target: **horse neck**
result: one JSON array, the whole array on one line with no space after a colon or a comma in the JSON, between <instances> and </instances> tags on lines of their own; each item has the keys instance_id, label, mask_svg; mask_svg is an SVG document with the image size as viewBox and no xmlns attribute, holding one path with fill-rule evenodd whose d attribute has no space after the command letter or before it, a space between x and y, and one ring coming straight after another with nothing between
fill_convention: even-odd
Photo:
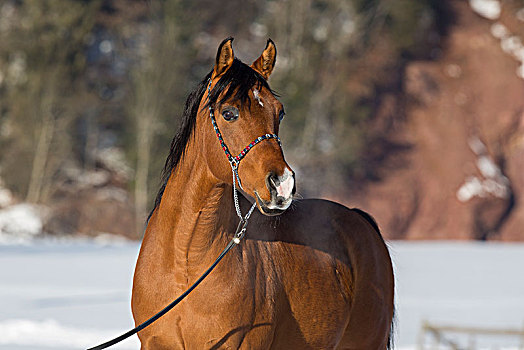
<instances>
[{"instance_id":1,"label":"horse neck","mask_svg":"<svg viewBox=\"0 0 524 350\"><path fill-rule=\"evenodd\" d=\"M201 152L192 152L192 147L189 146L184 157L169 178L160 204L150 221L147 230L153 232L160 249L164 252L164 262L171 271L175 270L175 277L178 283L186 284L195 279L202 271L202 265L210 265L222 249L227 245L228 239L226 234L232 232L236 226L231 186L220 182L211 175L201 156Z\"/></svg>"}]
</instances>

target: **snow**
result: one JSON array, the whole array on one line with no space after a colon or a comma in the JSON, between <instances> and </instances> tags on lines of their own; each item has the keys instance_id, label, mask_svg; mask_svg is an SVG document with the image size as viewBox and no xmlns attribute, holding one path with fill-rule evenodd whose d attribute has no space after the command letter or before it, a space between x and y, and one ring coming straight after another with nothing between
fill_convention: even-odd
<instances>
[{"instance_id":1,"label":"snow","mask_svg":"<svg viewBox=\"0 0 524 350\"><path fill-rule=\"evenodd\" d=\"M113 172L125 179L129 178L133 174L133 170L127 164L125 155L121 149L116 147L109 147L97 152L96 158L108 169Z\"/></svg>"},{"instance_id":2,"label":"snow","mask_svg":"<svg viewBox=\"0 0 524 350\"><path fill-rule=\"evenodd\" d=\"M523 62L517 69L517 74L520 78L524 79L524 60L523 58Z\"/></svg>"},{"instance_id":3,"label":"snow","mask_svg":"<svg viewBox=\"0 0 524 350\"><path fill-rule=\"evenodd\" d=\"M503 51L509 54L511 54L517 57L517 53L522 47L522 42L520 38L518 36L512 35L513 36L506 37L502 39L500 44Z\"/></svg>"},{"instance_id":4,"label":"snow","mask_svg":"<svg viewBox=\"0 0 524 350\"><path fill-rule=\"evenodd\" d=\"M130 310L130 295L133 271L139 247L136 242L116 242L104 239L101 244L91 241L59 241L39 240L30 245L0 245L0 350L84 349L114 338L134 326ZM394 242L389 244L396 270L397 292L397 350L414 350L422 322L426 320L435 324L503 328L522 328L524 320L524 279L519 271L524 264L524 244L429 242ZM493 341L501 348L515 348L519 339L499 338L480 339L477 344L487 348ZM113 349L140 349L135 336Z\"/></svg>"},{"instance_id":5,"label":"snow","mask_svg":"<svg viewBox=\"0 0 524 350\"><path fill-rule=\"evenodd\" d=\"M516 74L519 78L524 79L524 45L521 38L515 35L513 35L509 32L508 28L501 23L496 22L491 25L490 31L493 37L500 40L500 47L505 53L511 55L515 59L520 62L520 66L516 69ZM518 20L524 21L524 7L523 9L518 10L515 15ZM474 2L484 2L487 0L470 0L470 4L473 10L477 12L473 5ZM493 0L488 0L489 3L490 1L498 2ZM491 19L497 19L498 17ZM500 4L498 4L499 8Z\"/></svg>"},{"instance_id":6,"label":"snow","mask_svg":"<svg viewBox=\"0 0 524 350\"><path fill-rule=\"evenodd\" d=\"M398 284L399 326L399 339L401 343L414 344L422 320L427 320L435 324L501 328L522 328L524 317L524 279L519 271L524 262L524 244L513 244L451 243L394 243L391 250L396 266ZM501 345L510 346L517 343L507 344L511 339L497 338Z\"/></svg>"},{"instance_id":7,"label":"snow","mask_svg":"<svg viewBox=\"0 0 524 350\"><path fill-rule=\"evenodd\" d=\"M12 194L10 190L5 187L5 184L2 178L0 176L0 209L8 206L12 204L14 199ZM2 78L2 74L0 74L0 84L1 86ZM3 128L0 128L0 134L3 130Z\"/></svg>"},{"instance_id":8,"label":"snow","mask_svg":"<svg viewBox=\"0 0 524 350\"><path fill-rule=\"evenodd\" d=\"M495 163L491 157L487 154L487 150L483 142L478 137L474 136L467 141L470 147L477 157L476 165L480 173L483 177L482 179L476 176L469 176L457 191L456 195L460 202L466 202L475 197L486 197L489 195L499 198L508 198L511 192L509 179L505 176L503 174L500 168Z\"/></svg>"},{"instance_id":9,"label":"snow","mask_svg":"<svg viewBox=\"0 0 524 350\"><path fill-rule=\"evenodd\" d=\"M22 246L18 245L0 246L0 345L0 349L80 349L96 345L116 336L133 327L133 323L130 311L130 301L131 279L138 250L137 243L101 244L85 241L37 241L36 244ZM114 349L139 349L136 336Z\"/></svg>"},{"instance_id":10,"label":"snow","mask_svg":"<svg viewBox=\"0 0 524 350\"><path fill-rule=\"evenodd\" d=\"M472 198L476 196L480 196L483 192L483 188L482 183L477 177L469 177L465 182L459 189L456 194L458 199L462 202L467 202Z\"/></svg>"},{"instance_id":11,"label":"snow","mask_svg":"<svg viewBox=\"0 0 524 350\"><path fill-rule=\"evenodd\" d=\"M520 47L522 48L516 49L513 53L515 58L523 64L524 64L524 46Z\"/></svg>"},{"instance_id":12,"label":"snow","mask_svg":"<svg viewBox=\"0 0 524 350\"><path fill-rule=\"evenodd\" d=\"M25 203L22 203L8 207L4 209L0 210L0 243L12 242L15 243L21 243L26 242L42 232L43 223L40 217L40 213L39 207Z\"/></svg>"},{"instance_id":13,"label":"snow","mask_svg":"<svg viewBox=\"0 0 524 350\"><path fill-rule=\"evenodd\" d=\"M4 322L0 322L0 326L2 334L0 341L0 345L12 345L35 346L53 348L84 348L86 344L93 344L99 341L102 335L109 339L119 331L111 332L105 331L73 328L61 325L56 321L51 319L40 321L35 321L23 319L12 319ZM132 344L128 343L120 348L135 349L138 347L138 343Z\"/></svg>"},{"instance_id":14,"label":"snow","mask_svg":"<svg viewBox=\"0 0 524 350\"><path fill-rule=\"evenodd\" d=\"M473 11L474 11L479 15L488 19L493 20L498 19L501 13L501 3L497 0L469 0L469 3Z\"/></svg>"},{"instance_id":15,"label":"snow","mask_svg":"<svg viewBox=\"0 0 524 350\"><path fill-rule=\"evenodd\" d=\"M501 40L508 36L509 34L509 32L507 28L502 24L498 22L495 23L491 25L491 32L494 37Z\"/></svg>"},{"instance_id":16,"label":"snow","mask_svg":"<svg viewBox=\"0 0 524 350\"><path fill-rule=\"evenodd\" d=\"M8 189L4 188L1 187L1 181L0 184L0 208L3 208L9 205L13 202L13 198L12 194Z\"/></svg>"}]
</instances>

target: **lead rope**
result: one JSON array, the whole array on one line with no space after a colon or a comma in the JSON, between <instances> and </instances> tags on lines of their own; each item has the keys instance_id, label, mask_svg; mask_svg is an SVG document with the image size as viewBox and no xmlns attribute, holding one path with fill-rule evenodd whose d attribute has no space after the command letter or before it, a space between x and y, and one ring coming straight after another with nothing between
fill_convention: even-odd
<instances>
[{"instance_id":1,"label":"lead rope","mask_svg":"<svg viewBox=\"0 0 524 350\"><path fill-rule=\"evenodd\" d=\"M152 317L138 326L119 336L111 340L97 346L87 349L88 350L99 350L107 348L116 344L132 336L150 325L164 315L178 304L196 288L211 272L218 264L226 254L230 251L233 246L238 245L244 236L247 228L248 221L254 209L255 205L254 204L242 220L237 227L237 229L233 238L211 266L182 294L176 299Z\"/></svg>"},{"instance_id":2,"label":"lead rope","mask_svg":"<svg viewBox=\"0 0 524 350\"><path fill-rule=\"evenodd\" d=\"M256 206L256 201L251 207L244 217L242 216L239 205L236 187L234 181L233 183L233 188L235 207L240 218L240 220L235 233L232 239L210 267L181 295L163 309L146 321L125 333L111 340L97 346L87 349L88 350L99 350L107 348L116 344L126 339L147 327L164 315L178 304L197 287L218 264L226 254L230 251L232 247L239 244L244 236L247 229L248 221ZM233 181L237 175L233 171Z\"/></svg>"},{"instance_id":3,"label":"lead rope","mask_svg":"<svg viewBox=\"0 0 524 350\"><path fill-rule=\"evenodd\" d=\"M209 106L210 116L211 120L220 142L223 149L231 166L233 183L233 199L236 213L239 218L239 223L232 239L210 267L183 293L177 298L163 309L146 321L125 333L111 340L97 346L87 349L88 350L99 350L107 348L116 344L126 339L147 327L164 315L178 304L200 284L218 264L226 254L230 251L232 247L239 244L245 235L247 228L248 221L256 206L256 200L253 204L244 217L242 214L240 208L238 197L237 182L239 187L243 190L238 172L238 166L241 159L243 159L250 149L260 142L267 139L276 139L281 148L281 142L279 138L276 134L266 134L256 139L245 148L241 152L238 156L234 157L231 155L222 137L215 120L212 108ZM208 86L208 92L210 93L211 80Z\"/></svg>"}]
</instances>

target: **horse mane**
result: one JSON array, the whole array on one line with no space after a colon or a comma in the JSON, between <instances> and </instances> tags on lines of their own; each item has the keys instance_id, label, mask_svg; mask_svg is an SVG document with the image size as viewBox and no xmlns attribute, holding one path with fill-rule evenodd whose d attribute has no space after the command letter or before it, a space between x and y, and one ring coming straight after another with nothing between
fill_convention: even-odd
<instances>
[{"instance_id":1,"label":"horse mane","mask_svg":"<svg viewBox=\"0 0 524 350\"><path fill-rule=\"evenodd\" d=\"M199 84L189 95L185 103L181 124L171 143L170 151L162 171L160 188L155 199L154 206L147 219L148 222L155 209L159 206L168 181L171 175L183 158L188 143L193 133L200 103L209 83L212 74L211 70ZM219 96L224 93L218 104L221 104L233 97L233 100L238 100L242 105L246 103L250 106L249 92L255 85L259 90L263 87L267 88L274 96L278 96L269 86L266 80L257 72L239 60L235 58L230 68L222 76L212 90L204 107L210 107L215 108Z\"/></svg>"}]
</instances>

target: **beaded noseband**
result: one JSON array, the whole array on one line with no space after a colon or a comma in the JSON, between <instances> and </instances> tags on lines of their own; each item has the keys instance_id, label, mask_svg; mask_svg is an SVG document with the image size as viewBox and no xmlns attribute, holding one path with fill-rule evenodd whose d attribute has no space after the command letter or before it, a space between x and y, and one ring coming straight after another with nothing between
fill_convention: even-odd
<instances>
[{"instance_id":1,"label":"beaded noseband","mask_svg":"<svg viewBox=\"0 0 524 350\"><path fill-rule=\"evenodd\" d=\"M238 182L239 187L243 190L240 178L238 174L238 167L240 162L247 154L253 147L264 140L276 139L278 143L280 148L282 148L281 139L275 134L266 134L261 136L257 138L245 147L237 156L233 156L229 150L223 138L219 129L211 106L209 106L210 118L214 129L221 146L231 166L233 173L233 183ZM211 80L209 80L208 89L208 97L211 92Z\"/></svg>"},{"instance_id":2,"label":"beaded noseband","mask_svg":"<svg viewBox=\"0 0 524 350\"><path fill-rule=\"evenodd\" d=\"M266 134L259 137L252 142L241 151L237 156L233 157L230 152L222 137L219 129L217 125L216 120L214 117L213 110L209 106L210 113L210 117L215 131L221 145L230 163L231 163L237 167L239 163L255 145L266 139L276 139L281 148L281 142L279 138L276 134Z\"/></svg>"}]
</instances>

